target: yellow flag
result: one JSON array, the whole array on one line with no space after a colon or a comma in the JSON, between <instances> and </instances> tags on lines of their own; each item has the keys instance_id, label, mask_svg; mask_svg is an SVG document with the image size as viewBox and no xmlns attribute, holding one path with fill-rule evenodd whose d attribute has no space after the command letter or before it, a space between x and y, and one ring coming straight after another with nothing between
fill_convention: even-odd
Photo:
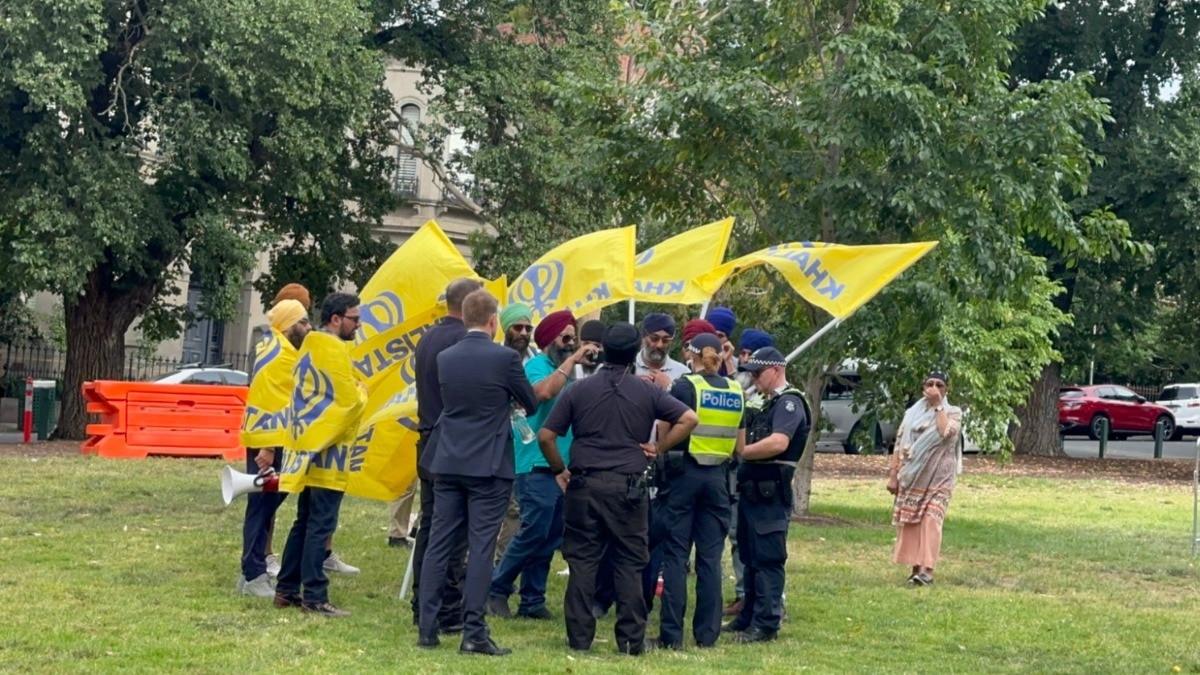
<instances>
[{"instance_id":1,"label":"yellow flag","mask_svg":"<svg viewBox=\"0 0 1200 675\"><path fill-rule=\"evenodd\" d=\"M384 501L391 501L399 497L416 478L417 408L414 389L410 389L406 398L388 404L362 423L352 448L347 451L348 456L361 458L361 462L351 462L348 467L349 478L345 494Z\"/></svg>"},{"instance_id":2,"label":"yellow flag","mask_svg":"<svg viewBox=\"0 0 1200 675\"><path fill-rule=\"evenodd\" d=\"M309 485L344 491L349 476L348 470L359 458L346 450L353 449L366 401L366 391L355 378L347 343L328 333L313 331L308 334L299 352L293 374L294 381L291 408L291 419L281 475L280 490L287 492L298 492Z\"/></svg>"},{"instance_id":3,"label":"yellow flag","mask_svg":"<svg viewBox=\"0 0 1200 675\"><path fill-rule=\"evenodd\" d=\"M676 304L698 304L708 301L712 294L693 280L719 266L723 261L734 221L731 217L695 228L666 240L657 245L638 254L635 261L633 299L639 301Z\"/></svg>"},{"instance_id":4,"label":"yellow flag","mask_svg":"<svg viewBox=\"0 0 1200 675\"><path fill-rule=\"evenodd\" d=\"M240 439L243 446L250 448L284 447L288 438L290 422L290 406L293 389L293 370L297 360L298 352L288 339L277 329L273 328L256 346L254 373L247 396L247 402Z\"/></svg>"},{"instance_id":5,"label":"yellow flag","mask_svg":"<svg viewBox=\"0 0 1200 675\"><path fill-rule=\"evenodd\" d=\"M599 231L569 240L545 254L519 276L508 289L507 302L522 302L530 306L535 323L550 313L564 309L580 315L629 298L633 291L633 276L636 228L631 226Z\"/></svg>"},{"instance_id":6,"label":"yellow flag","mask_svg":"<svg viewBox=\"0 0 1200 675\"><path fill-rule=\"evenodd\" d=\"M778 271L805 300L838 318L845 318L876 295L886 285L936 246L938 242L857 246L850 246L812 242L799 242L775 246L755 252L726 263L697 279L696 283L711 296L734 274L766 263Z\"/></svg>"},{"instance_id":7,"label":"yellow flag","mask_svg":"<svg viewBox=\"0 0 1200 675\"><path fill-rule=\"evenodd\" d=\"M416 344L427 328L445 313L444 292L450 281L463 277L477 278L474 271L434 220L429 221L389 257L360 292L362 317L351 352L357 376L364 384L376 403L382 403L404 389L412 380L403 380L405 364L411 357Z\"/></svg>"}]
</instances>

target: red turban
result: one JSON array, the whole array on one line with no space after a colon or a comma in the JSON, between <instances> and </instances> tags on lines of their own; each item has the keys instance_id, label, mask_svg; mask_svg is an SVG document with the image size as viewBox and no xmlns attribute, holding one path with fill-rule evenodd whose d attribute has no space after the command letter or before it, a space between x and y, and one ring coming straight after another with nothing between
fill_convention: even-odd
<instances>
[{"instance_id":1,"label":"red turban","mask_svg":"<svg viewBox=\"0 0 1200 675\"><path fill-rule=\"evenodd\" d=\"M683 343L689 342L697 335L704 333L709 333L716 334L716 328L709 321L702 319L694 319L686 322L683 332Z\"/></svg>"},{"instance_id":2,"label":"red turban","mask_svg":"<svg viewBox=\"0 0 1200 675\"><path fill-rule=\"evenodd\" d=\"M561 310L545 316L538 324L534 332L534 340L538 348L543 350L560 335L569 326L574 325L576 319L569 310Z\"/></svg>"}]
</instances>

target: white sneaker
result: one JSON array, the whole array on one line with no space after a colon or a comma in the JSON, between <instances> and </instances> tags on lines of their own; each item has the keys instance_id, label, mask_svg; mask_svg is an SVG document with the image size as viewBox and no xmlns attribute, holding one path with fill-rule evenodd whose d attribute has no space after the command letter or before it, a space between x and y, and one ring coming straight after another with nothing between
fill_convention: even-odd
<instances>
[{"instance_id":1,"label":"white sneaker","mask_svg":"<svg viewBox=\"0 0 1200 675\"><path fill-rule=\"evenodd\" d=\"M328 572L334 572L349 575L355 575L359 574L361 570L342 561L335 552L331 552L329 556L324 560L323 569Z\"/></svg>"},{"instance_id":2,"label":"white sneaker","mask_svg":"<svg viewBox=\"0 0 1200 675\"><path fill-rule=\"evenodd\" d=\"M267 573L270 577L276 578L280 572L281 566L278 557L274 554L268 554L265 558Z\"/></svg>"},{"instance_id":3,"label":"white sneaker","mask_svg":"<svg viewBox=\"0 0 1200 675\"><path fill-rule=\"evenodd\" d=\"M243 595L248 595L263 598L272 598L276 595L269 576L265 573L245 583L242 589Z\"/></svg>"}]
</instances>

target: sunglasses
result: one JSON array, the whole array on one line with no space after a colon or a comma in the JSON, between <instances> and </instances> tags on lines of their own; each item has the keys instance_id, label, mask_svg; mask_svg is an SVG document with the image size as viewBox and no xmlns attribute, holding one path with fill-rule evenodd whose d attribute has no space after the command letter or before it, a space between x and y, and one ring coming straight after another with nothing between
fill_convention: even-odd
<instances>
[{"instance_id":1,"label":"sunglasses","mask_svg":"<svg viewBox=\"0 0 1200 675\"><path fill-rule=\"evenodd\" d=\"M531 333L534 329L533 325L527 324L515 324L510 326L509 330L514 331L520 333Z\"/></svg>"},{"instance_id":2,"label":"sunglasses","mask_svg":"<svg viewBox=\"0 0 1200 675\"><path fill-rule=\"evenodd\" d=\"M347 321L352 321L357 324L361 322L361 315L342 315L342 318Z\"/></svg>"},{"instance_id":3,"label":"sunglasses","mask_svg":"<svg viewBox=\"0 0 1200 675\"><path fill-rule=\"evenodd\" d=\"M576 339L576 336L572 335L561 335L559 338L563 343L568 345L573 343Z\"/></svg>"},{"instance_id":4,"label":"sunglasses","mask_svg":"<svg viewBox=\"0 0 1200 675\"><path fill-rule=\"evenodd\" d=\"M947 385L943 382L935 380L929 380L924 383L924 387L927 388L931 387L935 387L939 389L945 389Z\"/></svg>"}]
</instances>

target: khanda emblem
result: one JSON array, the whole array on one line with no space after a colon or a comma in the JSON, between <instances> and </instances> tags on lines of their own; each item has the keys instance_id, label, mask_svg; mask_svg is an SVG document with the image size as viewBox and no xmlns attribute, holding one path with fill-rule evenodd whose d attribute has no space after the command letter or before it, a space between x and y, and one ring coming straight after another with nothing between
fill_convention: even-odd
<instances>
[{"instance_id":1,"label":"khanda emblem","mask_svg":"<svg viewBox=\"0 0 1200 675\"><path fill-rule=\"evenodd\" d=\"M293 390L292 407L292 437L299 438L334 401L334 390L331 378L325 373L316 368L312 362L311 354L306 354L297 361L294 371L296 384Z\"/></svg>"},{"instance_id":2,"label":"khanda emblem","mask_svg":"<svg viewBox=\"0 0 1200 675\"><path fill-rule=\"evenodd\" d=\"M561 261L552 260L547 262L535 264L525 271L513 285L509 293L509 301L526 303L530 307L535 319L539 320L554 310L560 299L564 277L565 267Z\"/></svg>"},{"instance_id":3,"label":"khanda emblem","mask_svg":"<svg viewBox=\"0 0 1200 675\"><path fill-rule=\"evenodd\" d=\"M399 296L390 291L384 291L374 299L360 306L361 320L355 335L355 342L360 343L397 325L401 324L404 320L404 313L403 302Z\"/></svg>"},{"instance_id":4,"label":"khanda emblem","mask_svg":"<svg viewBox=\"0 0 1200 675\"><path fill-rule=\"evenodd\" d=\"M638 255L635 261L635 266L641 266L646 264L653 259L655 248L651 247Z\"/></svg>"}]
</instances>

